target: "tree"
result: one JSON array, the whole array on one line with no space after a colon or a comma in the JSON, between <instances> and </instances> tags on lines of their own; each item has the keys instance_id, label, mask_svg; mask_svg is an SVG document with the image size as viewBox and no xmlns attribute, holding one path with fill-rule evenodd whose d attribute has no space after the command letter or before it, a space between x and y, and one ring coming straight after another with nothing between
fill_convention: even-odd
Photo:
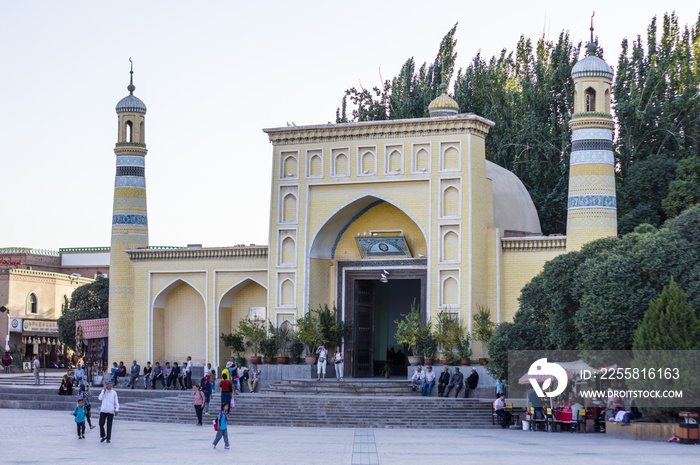
<instances>
[{"instance_id":1,"label":"tree","mask_svg":"<svg viewBox=\"0 0 700 465\"><path fill-rule=\"evenodd\" d=\"M668 218L674 218L687 208L698 204L700 200L700 157L695 156L687 158L679 162L675 174L675 178L670 184L667 195L662 202L663 208Z\"/></svg>"},{"instance_id":2,"label":"tree","mask_svg":"<svg viewBox=\"0 0 700 465\"><path fill-rule=\"evenodd\" d=\"M474 340L482 343L482 356L486 358L486 348L496 329L496 325L491 318L491 311L486 307L482 306L478 306L478 309L473 318L474 322L473 335Z\"/></svg>"},{"instance_id":3,"label":"tree","mask_svg":"<svg viewBox=\"0 0 700 465\"><path fill-rule=\"evenodd\" d=\"M70 301L66 300L62 306L62 313L57 322L59 334L59 338L62 343L72 348L76 347L75 332L75 322L81 320L107 318L109 315L108 309L109 299L109 279L99 275L94 282L80 286L73 291Z\"/></svg>"},{"instance_id":4,"label":"tree","mask_svg":"<svg viewBox=\"0 0 700 465\"><path fill-rule=\"evenodd\" d=\"M634 333L633 350L700 350L700 321L687 301L686 293L680 288L672 277L668 287L664 288L659 297L651 302L642 322Z\"/></svg>"}]
</instances>

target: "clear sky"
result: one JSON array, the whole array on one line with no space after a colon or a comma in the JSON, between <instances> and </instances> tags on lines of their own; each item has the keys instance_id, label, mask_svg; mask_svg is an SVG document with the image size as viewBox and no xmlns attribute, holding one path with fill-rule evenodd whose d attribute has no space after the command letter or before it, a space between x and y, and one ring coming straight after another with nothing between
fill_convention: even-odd
<instances>
[{"instance_id":1,"label":"clear sky","mask_svg":"<svg viewBox=\"0 0 700 465\"><path fill-rule=\"evenodd\" d=\"M114 147L117 129L116 103L127 94L129 57L133 57L135 94L147 104L146 133L149 152L146 159L150 245L182 245L201 242L205 247L268 242L271 157L273 151L262 128L333 122L345 88L362 85L368 88L394 76L407 58L414 56L418 64L433 61L442 38L457 21L457 68L465 67L479 49L487 58L505 48L513 50L520 35L555 38L566 29L575 41L587 41L591 10L596 10L595 27L609 64L616 65L621 39L644 35L653 16L676 10L681 26L696 23L699 8L694 2L622 1L437 1L270 1L248 2L230 1L45 1L2 2L0 9L0 187L0 247L20 246L52 249L109 245L115 165Z\"/></svg>"}]
</instances>

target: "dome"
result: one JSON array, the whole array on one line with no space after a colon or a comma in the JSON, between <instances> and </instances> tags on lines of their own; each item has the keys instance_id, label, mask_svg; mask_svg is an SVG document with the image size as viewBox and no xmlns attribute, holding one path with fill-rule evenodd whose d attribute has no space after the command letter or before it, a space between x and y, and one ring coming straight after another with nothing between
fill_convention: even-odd
<instances>
[{"instance_id":1,"label":"dome","mask_svg":"<svg viewBox=\"0 0 700 465\"><path fill-rule=\"evenodd\" d=\"M120 100L116 106L116 113L130 112L143 113L144 115L147 111L146 105L138 98L131 94Z\"/></svg>"},{"instance_id":2,"label":"dome","mask_svg":"<svg viewBox=\"0 0 700 465\"><path fill-rule=\"evenodd\" d=\"M530 235L541 235L541 228L538 213L528 191L520 179L512 172L490 161L486 161L486 177L492 181L494 226L504 230L513 231Z\"/></svg>"},{"instance_id":3,"label":"dome","mask_svg":"<svg viewBox=\"0 0 700 465\"><path fill-rule=\"evenodd\" d=\"M459 106L456 101L447 95L446 91L447 85L443 83L440 86L442 93L430 103L428 108L430 117L447 116L459 114Z\"/></svg>"},{"instance_id":4,"label":"dome","mask_svg":"<svg viewBox=\"0 0 700 465\"><path fill-rule=\"evenodd\" d=\"M604 60L594 55L597 47L592 41L587 47L589 55L576 63L572 69L571 74L572 78L587 77L606 77L612 80L613 76L613 70Z\"/></svg>"}]
</instances>

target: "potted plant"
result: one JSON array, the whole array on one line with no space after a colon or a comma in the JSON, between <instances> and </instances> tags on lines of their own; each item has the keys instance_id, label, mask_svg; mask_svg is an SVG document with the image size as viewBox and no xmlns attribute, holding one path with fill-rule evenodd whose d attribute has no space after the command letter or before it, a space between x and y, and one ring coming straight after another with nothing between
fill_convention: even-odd
<instances>
[{"instance_id":1,"label":"potted plant","mask_svg":"<svg viewBox=\"0 0 700 465\"><path fill-rule=\"evenodd\" d=\"M445 365L452 366L457 365L461 362L459 358L455 353L451 352L449 353L448 353L444 359L443 364Z\"/></svg>"},{"instance_id":2,"label":"potted plant","mask_svg":"<svg viewBox=\"0 0 700 465\"><path fill-rule=\"evenodd\" d=\"M260 341L260 350L264 358L264 362L267 364L272 364L277 353L278 352L277 341L274 337L267 337Z\"/></svg>"},{"instance_id":3,"label":"potted plant","mask_svg":"<svg viewBox=\"0 0 700 465\"><path fill-rule=\"evenodd\" d=\"M427 329L427 326L420 316L420 305L416 304L415 298L408 314L403 315L403 319L395 321L397 328L395 335L396 339L399 344L405 344L409 346L412 355L407 357L410 365L417 365L422 363L422 349L421 345Z\"/></svg>"},{"instance_id":4,"label":"potted plant","mask_svg":"<svg viewBox=\"0 0 700 465\"><path fill-rule=\"evenodd\" d=\"M298 364L300 360L300 357L303 352L304 348L304 344L296 339L295 337L289 348L290 360L291 364Z\"/></svg>"},{"instance_id":5,"label":"potted plant","mask_svg":"<svg viewBox=\"0 0 700 465\"><path fill-rule=\"evenodd\" d=\"M265 321L258 319L251 319L250 317L246 317L239 321L238 333L244 337L245 345L252 350L253 354L250 358L250 363L261 363L261 357L259 356L260 342L266 338L267 332L265 325Z\"/></svg>"},{"instance_id":6,"label":"potted plant","mask_svg":"<svg viewBox=\"0 0 700 465\"><path fill-rule=\"evenodd\" d=\"M422 344L422 354L424 358L424 363L427 365L434 365L434 360L436 356L438 343L435 337L431 332L426 332L428 333L423 335Z\"/></svg>"},{"instance_id":7,"label":"potted plant","mask_svg":"<svg viewBox=\"0 0 700 465\"><path fill-rule=\"evenodd\" d=\"M230 349L231 349L231 354L235 356L235 361L243 365L245 361L241 354L245 349L244 337L240 334L241 333L237 331L232 333L226 334L222 333L220 338L224 345Z\"/></svg>"},{"instance_id":8,"label":"potted plant","mask_svg":"<svg viewBox=\"0 0 700 465\"><path fill-rule=\"evenodd\" d=\"M458 341L456 347L458 356L461 358L461 365L470 365L471 363L470 358L472 354L471 343L471 335L467 332L466 336Z\"/></svg>"},{"instance_id":9,"label":"potted plant","mask_svg":"<svg viewBox=\"0 0 700 465\"><path fill-rule=\"evenodd\" d=\"M292 338L292 332L289 326L285 324L279 325L276 329L270 324L272 336L276 341L277 354L277 364L286 364L290 361L287 355Z\"/></svg>"},{"instance_id":10,"label":"potted plant","mask_svg":"<svg viewBox=\"0 0 700 465\"><path fill-rule=\"evenodd\" d=\"M383 373L385 377L385 379L389 379L392 372L391 367L388 361L387 361L381 371L382 375Z\"/></svg>"},{"instance_id":11,"label":"potted plant","mask_svg":"<svg viewBox=\"0 0 700 465\"><path fill-rule=\"evenodd\" d=\"M342 347L344 338L351 334L352 328L350 324L340 320L337 309L334 304L332 310L328 305L324 305L315 310L317 314L321 333L321 338L328 346L328 348L332 353L336 347Z\"/></svg>"},{"instance_id":12,"label":"potted plant","mask_svg":"<svg viewBox=\"0 0 700 465\"><path fill-rule=\"evenodd\" d=\"M322 342L322 338L318 316L317 312L311 309L309 309L303 317L297 319L296 324L296 336L299 342L301 342L306 350L306 355L305 360L307 364L315 364L317 360L317 356L315 353L317 346Z\"/></svg>"},{"instance_id":13,"label":"potted plant","mask_svg":"<svg viewBox=\"0 0 700 465\"><path fill-rule=\"evenodd\" d=\"M440 311L437 315L437 321L435 337L442 347L442 363L446 364L447 360L452 356L457 343L460 339L462 335L462 329L459 323L457 314L444 311Z\"/></svg>"},{"instance_id":14,"label":"potted plant","mask_svg":"<svg viewBox=\"0 0 700 465\"><path fill-rule=\"evenodd\" d=\"M479 361L482 366L488 363L488 359L486 357L486 347L494 333L497 325L491 320L491 311L486 307L482 306L478 306L478 310L474 318L474 339L482 344L482 358L479 358Z\"/></svg>"}]
</instances>

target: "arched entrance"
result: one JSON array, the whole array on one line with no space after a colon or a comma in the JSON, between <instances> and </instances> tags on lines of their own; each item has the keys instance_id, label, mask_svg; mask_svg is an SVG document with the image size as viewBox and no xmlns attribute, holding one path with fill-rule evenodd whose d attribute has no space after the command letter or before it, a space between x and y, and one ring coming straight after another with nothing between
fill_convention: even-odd
<instances>
[{"instance_id":1,"label":"arched entrance","mask_svg":"<svg viewBox=\"0 0 700 465\"><path fill-rule=\"evenodd\" d=\"M179 277L163 289L155 298L153 304L153 364L157 361L164 365L165 361L182 363L190 355L194 364L203 366L206 362L206 308L204 296L192 285Z\"/></svg>"},{"instance_id":2,"label":"arched entrance","mask_svg":"<svg viewBox=\"0 0 700 465\"><path fill-rule=\"evenodd\" d=\"M375 376L388 362L395 374L405 373L405 350L395 340L396 320L409 311L411 303L415 300L425 318L428 299L427 262L427 243L424 229L417 220L395 202L369 194L354 200L339 209L325 221L314 236L310 250L308 290L310 307L335 302L344 321L352 323L352 336L345 341L345 375L356 377Z\"/></svg>"},{"instance_id":3,"label":"arched entrance","mask_svg":"<svg viewBox=\"0 0 700 465\"><path fill-rule=\"evenodd\" d=\"M267 297L267 288L252 278L245 278L227 290L222 296L218 305L218 327L217 338L218 352L217 361L219 367L223 367L231 356L231 350L224 345L219 337L221 333L227 334L236 331L240 320L250 315L251 309L255 312L260 309L266 307ZM267 312L265 312L267 319Z\"/></svg>"}]
</instances>

